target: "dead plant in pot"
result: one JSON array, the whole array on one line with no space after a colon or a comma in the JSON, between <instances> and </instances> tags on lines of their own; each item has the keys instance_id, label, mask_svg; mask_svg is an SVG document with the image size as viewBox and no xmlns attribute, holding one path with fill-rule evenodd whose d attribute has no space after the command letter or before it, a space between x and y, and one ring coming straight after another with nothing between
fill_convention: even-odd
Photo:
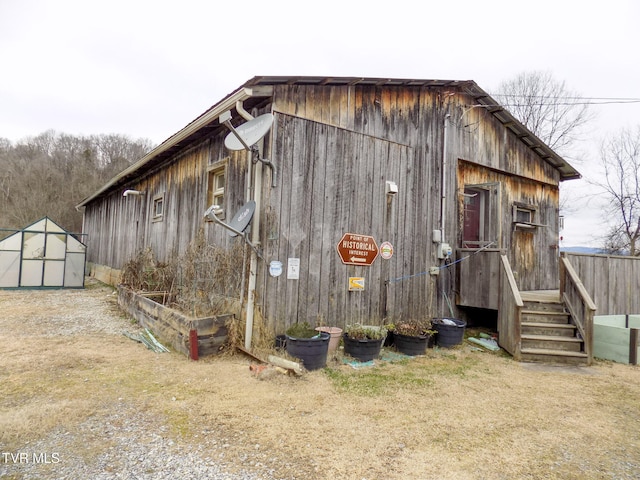
<instances>
[{"instance_id":1,"label":"dead plant in pot","mask_svg":"<svg viewBox=\"0 0 640 480\"><path fill-rule=\"evenodd\" d=\"M387 332L386 327L371 326L358 324L354 324L346 327L344 334L352 339L363 340L383 340L386 336Z\"/></svg>"},{"instance_id":2,"label":"dead plant in pot","mask_svg":"<svg viewBox=\"0 0 640 480\"><path fill-rule=\"evenodd\" d=\"M426 318L416 318L405 320L401 320L395 323L393 331L394 335L394 342L399 352L409 355L420 355L425 353L427 348L433 345L434 336L436 332L433 328L431 321Z\"/></svg>"},{"instance_id":3,"label":"dead plant in pot","mask_svg":"<svg viewBox=\"0 0 640 480\"><path fill-rule=\"evenodd\" d=\"M435 332L430 319L426 318L413 318L415 319L401 320L392 326L395 334L407 336L432 336Z\"/></svg>"},{"instance_id":4,"label":"dead plant in pot","mask_svg":"<svg viewBox=\"0 0 640 480\"><path fill-rule=\"evenodd\" d=\"M317 331L307 322L298 322L292 325L285 331L287 337L298 338L311 338L319 335L318 331Z\"/></svg>"},{"instance_id":5,"label":"dead plant in pot","mask_svg":"<svg viewBox=\"0 0 640 480\"><path fill-rule=\"evenodd\" d=\"M343 335L344 349L344 353L353 357L362 362L370 361L378 357L387 332L385 327L367 326L356 324L347 326Z\"/></svg>"}]
</instances>

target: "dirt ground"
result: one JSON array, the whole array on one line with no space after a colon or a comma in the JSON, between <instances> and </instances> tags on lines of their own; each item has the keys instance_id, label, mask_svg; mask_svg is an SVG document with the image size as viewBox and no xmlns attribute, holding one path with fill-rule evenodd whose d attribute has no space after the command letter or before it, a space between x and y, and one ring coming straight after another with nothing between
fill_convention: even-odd
<instances>
[{"instance_id":1,"label":"dirt ground","mask_svg":"<svg viewBox=\"0 0 640 480\"><path fill-rule=\"evenodd\" d=\"M118 310L113 289L91 281L84 290L0 291L0 454L55 448L57 462L39 466L25 477L18 465L7 466L0 455L0 472L11 478L57 478L55 468L75 462L91 465L113 445L112 431L134 429L139 442L155 434L169 440L180 451L205 456L230 471L245 468L261 478L296 479L640 479L640 368L598 360L593 367L572 368L516 363L506 354L481 351L467 343L452 349L431 349L422 357L394 362L379 362L373 367L355 369L332 358L328 368L296 377L269 370L256 377L249 368L255 362L241 354L190 361L179 353L154 353L123 335L122 331L134 332L138 326ZM116 475L121 467L116 454L104 470Z\"/></svg>"}]
</instances>

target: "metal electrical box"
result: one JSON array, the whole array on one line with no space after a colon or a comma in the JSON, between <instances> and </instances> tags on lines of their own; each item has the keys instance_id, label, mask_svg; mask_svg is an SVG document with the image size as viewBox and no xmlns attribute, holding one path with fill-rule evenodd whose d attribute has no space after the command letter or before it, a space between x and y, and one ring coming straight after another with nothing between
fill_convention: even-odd
<instances>
[{"instance_id":1,"label":"metal electrical box","mask_svg":"<svg viewBox=\"0 0 640 480\"><path fill-rule=\"evenodd\" d=\"M437 254L439 259L443 259L448 258L450 257L452 253L452 249L448 243L439 243L438 246L438 250Z\"/></svg>"}]
</instances>

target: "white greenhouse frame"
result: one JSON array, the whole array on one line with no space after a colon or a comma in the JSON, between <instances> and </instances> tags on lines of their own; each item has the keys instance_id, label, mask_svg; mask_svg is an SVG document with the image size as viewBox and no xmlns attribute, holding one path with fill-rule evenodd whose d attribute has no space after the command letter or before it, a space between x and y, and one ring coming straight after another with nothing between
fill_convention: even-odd
<instances>
[{"instance_id":1,"label":"white greenhouse frame","mask_svg":"<svg viewBox=\"0 0 640 480\"><path fill-rule=\"evenodd\" d=\"M67 232L48 217L44 217L21 230L8 230L15 232L0 241L0 288L84 288L84 279L86 255L86 245L77 239L82 234L74 234Z\"/></svg>"}]
</instances>

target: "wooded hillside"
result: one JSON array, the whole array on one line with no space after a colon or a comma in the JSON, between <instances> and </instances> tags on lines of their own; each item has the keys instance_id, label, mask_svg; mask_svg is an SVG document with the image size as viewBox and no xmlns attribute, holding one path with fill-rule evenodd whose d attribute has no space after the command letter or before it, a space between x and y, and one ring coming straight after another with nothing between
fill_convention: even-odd
<instances>
[{"instance_id":1,"label":"wooded hillside","mask_svg":"<svg viewBox=\"0 0 640 480\"><path fill-rule=\"evenodd\" d=\"M75 136L49 130L34 137L28 137L15 143L0 137L0 228L21 228L43 217L47 216L70 232L80 232L82 228L82 214L75 209L75 205L106 183L109 179L140 158L153 147L148 139L133 140L124 135L116 134L105 134L86 136Z\"/></svg>"}]
</instances>

